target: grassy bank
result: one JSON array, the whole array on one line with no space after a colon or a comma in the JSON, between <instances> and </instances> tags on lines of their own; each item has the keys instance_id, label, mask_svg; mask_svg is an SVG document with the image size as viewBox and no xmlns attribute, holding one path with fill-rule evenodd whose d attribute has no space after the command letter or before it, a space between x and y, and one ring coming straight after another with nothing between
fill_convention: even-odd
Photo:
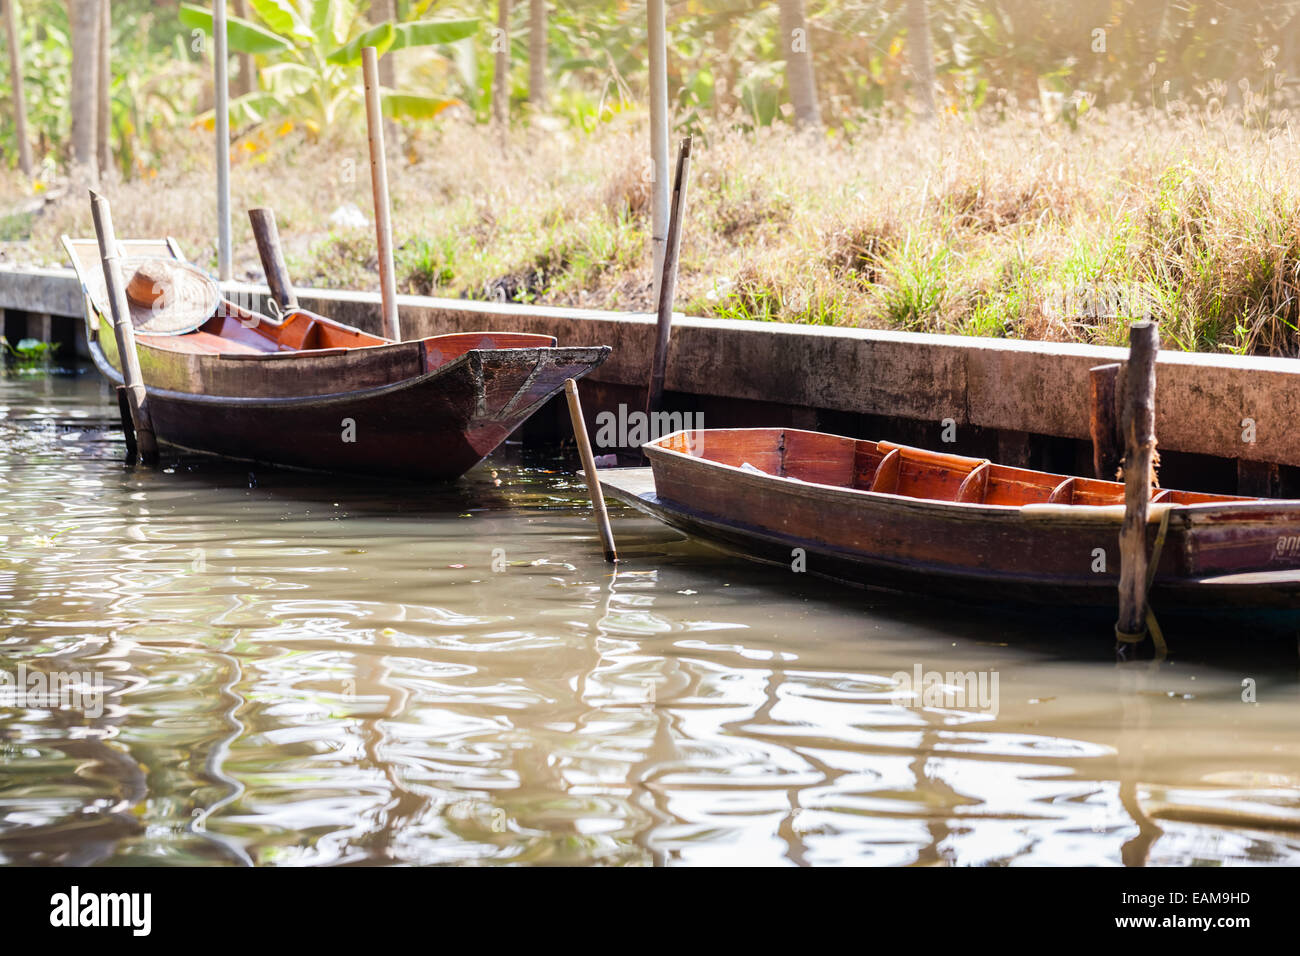
<instances>
[{"instance_id":1,"label":"grassy bank","mask_svg":"<svg viewBox=\"0 0 1300 956\"><path fill-rule=\"evenodd\" d=\"M1163 322L1167 347L1296 355L1300 350L1300 150L1294 125L1266 131L1245 128L1232 117L1111 110L1086 113L1076 128L1031 118L865 127L853 136L801 137L778 126L752 134L707 130L696 152L678 292L678 309L700 315L1120 344L1128 318L1149 312ZM447 122L394 161L391 179L400 291L620 309L649 308L647 135L643 118L633 115L603 125L593 134L519 129L504 143L490 130ZM369 214L368 158L361 138L309 142L293 133L238 151L232 186L236 209L265 204L276 208L292 272L299 285L377 289L373 234L369 228L330 224L331 213L350 202ZM109 185L119 235L173 234L200 263L215 266L210 133L180 133L174 164L152 181ZM59 233L91 233L88 203L72 195L33 213L13 213L31 188L11 178L0 189L0 240L9 260L60 261ZM261 279L246 220L236 218L236 273Z\"/></svg>"}]
</instances>

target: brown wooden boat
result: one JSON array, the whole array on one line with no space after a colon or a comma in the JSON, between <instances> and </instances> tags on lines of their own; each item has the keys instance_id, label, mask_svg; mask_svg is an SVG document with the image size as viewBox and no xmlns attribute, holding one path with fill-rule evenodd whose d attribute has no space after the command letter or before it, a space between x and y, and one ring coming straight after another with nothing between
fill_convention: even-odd
<instances>
[{"instance_id":1,"label":"brown wooden boat","mask_svg":"<svg viewBox=\"0 0 1300 956\"><path fill-rule=\"evenodd\" d=\"M276 320L224 300L201 327L184 335L135 335L157 440L178 448L254 462L317 470L412 479L455 479L489 454L562 387L566 378L580 378L606 359L609 347L558 348L554 337L527 333L465 332L396 343L304 310L294 310ZM123 382L112 324L85 295L88 346L96 366L115 385ZM63 239L84 288L91 269L102 269L96 241ZM127 255L184 259L173 239L120 241Z\"/></svg>"},{"instance_id":2,"label":"brown wooden boat","mask_svg":"<svg viewBox=\"0 0 1300 956\"><path fill-rule=\"evenodd\" d=\"M1114 607L1119 567L1118 537L1124 511L1124 486L1120 483L1045 473L893 444L783 428L683 430L642 446L652 467L601 471L601 483L610 493L684 531L718 541L743 554L791 566L803 548L808 571L867 584L958 597ZM1147 544L1153 551L1165 525L1151 596L1155 609L1228 605L1300 609L1300 503L1155 489Z\"/></svg>"}]
</instances>

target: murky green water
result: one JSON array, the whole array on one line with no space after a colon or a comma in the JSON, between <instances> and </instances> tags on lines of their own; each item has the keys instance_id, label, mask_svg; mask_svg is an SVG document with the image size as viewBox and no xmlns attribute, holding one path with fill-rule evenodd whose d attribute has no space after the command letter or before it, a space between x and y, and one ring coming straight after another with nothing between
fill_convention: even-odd
<instances>
[{"instance_id":1,"label":"murky green water","mask_svg":"<svg viewBox=\"0 0 1300 956\"><path fill-rule=\"evenodd\" d=\"M616 576L603 564L578 481L558 470L496 462L448 489L380 486L184 459L159 472L125 470L107 394L92 371L77 378L0 378L0 666L12 684L0 704L0 860L10 863L335 864L339 863L934 864L1300 863L1300 687L1294 643L1257 651L1250 631L1225 632L1222 647L1175 653L1167 661L1116 663L1106 634L1064 612L1055 619L1009 617L848 588L722 556L624 508L612 513L624 562ZM901 676L921 669L983 679L984 698L908 698ZM55 701L53 679L81 681Z\"/></svg>"}]
</instances>

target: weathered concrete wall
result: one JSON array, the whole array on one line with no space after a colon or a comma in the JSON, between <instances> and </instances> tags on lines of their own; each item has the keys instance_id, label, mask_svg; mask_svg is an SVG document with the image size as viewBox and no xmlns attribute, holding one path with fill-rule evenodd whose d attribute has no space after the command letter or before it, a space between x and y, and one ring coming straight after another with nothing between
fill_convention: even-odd
<instances>
[{"instance_id":1,"label":"weathered concrete wall","mask_svg":"<svg viewBox=\"0 0 1300 956\"><path fill-rule=\"evenodd\" d=\"M55 270L51 269L0 269L0 309L12 309L32 313L42 313L58 316L80 316L82 312L82 294L74 275L70 269Z\"/></svg>"},{"instance_id":2,"label":"weathered concrete wall","mask_svg":"<svg viewBox=\"0 0 1300 956\"><path fill-rule=\"evenodd\" d=\"M669 392L937 423L946 419L980 428L1088 440L1088 368L1126 358L1125 349L1062 344L683 317L675 322L667 383ZM1166 351L1159 356L1156 430L1163 450L1300 466L1300 360ZM401 296L399 303L406 338L467 329L505 328L551 334L567 345L613 345L613 356L590 379L614 388L644 386L652 347L654 319L649 315ZM0 271L0 307L67 315L80 314L80 292L69 271ZM370 331L379 328L379 294L300 289L303 306ZM265 294L264 286L231 285L231 295L256 306Z\"/></svg>"}]
</instances>

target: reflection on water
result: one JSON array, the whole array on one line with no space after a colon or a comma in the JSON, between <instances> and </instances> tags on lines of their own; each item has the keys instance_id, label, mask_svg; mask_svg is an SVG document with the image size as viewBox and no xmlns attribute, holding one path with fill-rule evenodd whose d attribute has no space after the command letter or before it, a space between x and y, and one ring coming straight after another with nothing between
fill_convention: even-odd
<instances>
[{"instance_id":1,"label":"reflection on water","mask_svg":"<svg viewBox=\"0 0 1300 956\"><path fill-rule=\"evenodd\" d=\"M20 696L0 701L0 860L12 863L178 863L1083 864L1300 863L1300 703L1294 647L1261 657L1244 631L1224 634L1223 646L1162 662L1116 663L1105 630L1071 620L1009 617L835 586L804 575L735 561L622 508L613 513L623 563L615 575L604 565L579 482L558 470L497 463L448 488L365 484L184 459L159 472L125 470L106 392L93 377L0 380L0 653L6 675L94 674L105 692L66 703ZM996 675L995 706L970 706L903 680L929 671Z\"/></svg>"}]
</instances>

